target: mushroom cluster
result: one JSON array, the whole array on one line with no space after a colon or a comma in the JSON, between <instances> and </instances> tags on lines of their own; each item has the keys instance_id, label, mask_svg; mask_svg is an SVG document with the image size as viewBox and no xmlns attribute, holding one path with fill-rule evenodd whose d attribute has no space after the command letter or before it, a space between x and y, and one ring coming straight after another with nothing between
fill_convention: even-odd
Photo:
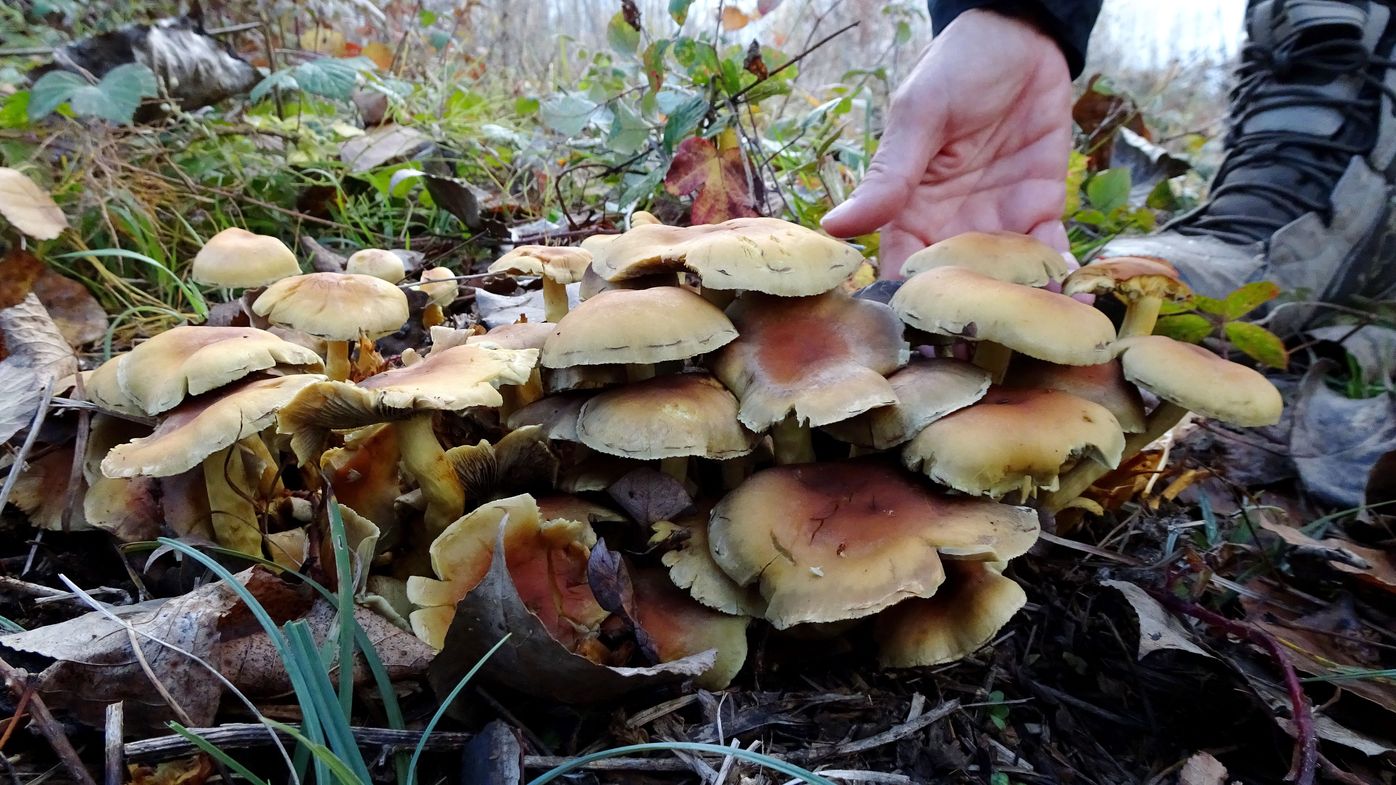
<instances>
[{"instance_id":1,"label":"mushroom cluster","mask_svg":"<svg viewBox=\"0 0 1396 785\"><path fill-rule=\"evenodd\" d=\"M517 689L586 700L582 680L618 689L653 678L693 677L704 687L721 688L743 667L749 624L826 637L865 624L887 668L953 662L990 641L1027 599L1004 569L1037 541L1040 509L1056 512L1191 411L1243 427L1277 421L1281 398L1263 376L1200 348L1151 334L1162 301L1187 295L1171 266L1153 259L1108 259L1070 273L1060 254L1024 235L968 233L937 243L907 261L908 279L887 303L852 295L846 283L863 261L854 247L773 218L744 218L708 226L674 227L638 215L630 230L571 248L521 246L489 269L540 278L548 321L454 330L429 313L430 348L364 371L349 364L351 345L398 329L409 319L394 259L361 251L351 272L296 275L274 281L250 306L272 324L324 339L325 359L308 350L254 328L179 327L102 366L85 380L89 399L113 412L160 418L154 433L110 450L101 466L108 477L165 476L201 469L215 536L227 546L259 555L279 543L320 541L270 531L256 505L327 486L344 509L379 531L367 585L385 608L453 662L475 662L504 628L517 633L500 656L528 672L494 674ZM1127 307L1122 328L1072 295L1117 296ZM455 282L423 273L421 287L438 307L456 297ZM266 277L248 275L223 286L263 285ZM282 468L280 451L293 454L299 474ZM314 556L299 545L291 564Z\"/></svg>"}]
</instances>

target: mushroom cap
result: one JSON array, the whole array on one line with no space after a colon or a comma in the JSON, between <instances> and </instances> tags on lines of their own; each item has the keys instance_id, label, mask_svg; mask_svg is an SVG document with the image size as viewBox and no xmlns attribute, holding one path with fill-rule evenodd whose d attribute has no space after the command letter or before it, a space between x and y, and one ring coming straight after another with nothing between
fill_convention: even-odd
<instances>
[{"instance_id":1,"label":"mushroom cap","mask_svg":"<svg viewBox=\"0 0 1396 785\"><path fill-rule=\"evenodd\" d=\"M421 609L410 614L414 633L437 649L441 649L458 601L479 584L489 570L502 524L506 566L522 600L558 641L572 651L608 614L597 603L587 582L587 561L596 537L587 523L557 519L543 522L534 498L525 494L487 503L448 526L431 544L429 551L436 579L413 575L407 582L408 598Z\"/></svg>"},{"instance_id":2,"label":"mushroom cap","mask_svg":"<svg viewBox=\"0 0 1396 785\"><path fill-rule=\"evenodd\" d=\"M783 296L811 296L831 290L856 271L864 258L854 247L793 223L769 217L736 218L717 224L678 227L655 224L639 225L594 249L596 272L609 281L625 280L655 272L688 270L699 276L705 288L721 290L748 290Z\"/></svg>"},{"instance_id":3,"label":"mushroom cap","mask_svg":"<svg viewBox=\"0 0 1396 785\"><path fill-rule=\"evenodd\" d=\"M650 212L643 210L635 210L630 217L630 225L633 227L647 225L657 225L662 224L662 221Z\"/></svg>"},{"instance_id":4,"label":"mushroom cap","mask_svg":"<svg viewBox=\"0 0 1396 785\"><path fill-rule=\"evenodd\" d=\"M674 286L679 283L675 274L671 272L663 272L612 282L601 277L595 270L594 265L589 265L582 275L578 288L578 298L583 302L604 291L619 289L643 289L661 286Z\"/></svg>"},{"instance_id":5,"label":"mushroom cap","mask_svg":"<svg viewBox=\"0 0 1396 785\"><path fill-rule=\"evenodd\" d=\"M491 264L487 271L491 273L504 273L545 277L554 282L565 285L580 281L592 262L592 252L584 248L535 245L523 245L513 249Z\"/></svg>"},{"instance_id":6,"label":"mushroom cap","mask_svg":"<svg viewBox=\"0 0 1396 785\"><path fill-rule=\"evenodd\" d=\"M1061 364L1088 365L1107 362L1112 356L1109 348L1115 337L1115 328L1109 318L1094 308L1060 294L998 280L961 267L937 267L910 278L892 297L891 306L908 325L935 334L950 335L978 341L992 341L1020 353Z\"/></svg>"},{"instance_id":7,"label":"mushroom cap","mask_svg":"<svg viewBox=\"0 0 1396 785\"><path fill-rule=\"evenodd\" d=\"M222 386L259 371L302 373L322 371L323 366L319 357L310 350L282 339L266 331L248 327L219 327L182 325L163 332L106 362L85 379L85 395L100 405L120 412L156 415L174 408L188 395L197 395Z\"/></svg>"},{"instance_id":8,"label":"mushroom cap","mask_svg":"<svg viewBox=\"0 0 1396 785\"><path fill-rule=\"evenodd\" d=\"M315 374L302 374L249 381L226 387L211 394L191 399L168 413L152 434L113 448L101 462L102 475L112 478L142 476L163 477L179 474L197 466L212 454L271 426L279 409L287 404L300 390L325 378Z\"/></svg>"},{"instance_id":9,"label":"mushroom cap","mask_svg":"<svg viewBox=\"0 0 1396 785\"><path fill-rule=\"evenodd\" d=\"M1001 575L1001 565L988 562L947 562L945 583L935 597L909 599L880 613L873 631L880 650L879 660L883 667L900 668L937 665L962 659L990 641L998 632L1027 602L1026 593L1016 582Z\"/></svg>"},{"instance_id":10,"label":"mushroom cap","mask_svg":"<svg viewBox=\"0 0 1396 785\"><path fill-rule=\"evenodd\" d=\"M1277 389L1260 373L1248 367L1227 360L1204 348L1163 336L1147 335L1124 339L1116 345L1121 357L1125 377L1158 397L1206 417L1242 427L1271 426L1280 420L1284 402Z\"/></svg>"},{"instance_id":11,"label":"mushroom cap","mask_svg":"<svg viewBox=\"0 0 1396 785\"><path fill-rule=\"evenodd\" d=\"M428 296L429 302L443 308L452 304L457 298L459 294L459 283L456 279L454 272L445 267L435 267L422 270L419 280L421 284L417 289Z\"/></svg>"},{"instance_id":12,"label":"mushroom cap","mask_svg":"<svg viewBox=\"0 0 1396 785\"><path fill-rule=\"evenodd\" d=\"M1116 417L1124 433L1141 433L1146 427L1144 403L1138 390L1125 379L1121 363L1117 360L1095 365L1072 366L1058 365L1026 357L1014 359L1005 382L1006 386L1058 390L1102 405Z\"/></svg>"},{"instance_id":13,"label":"mushroom cap","mask_svg":"<svg viewBox=\"0 0 1396 785\"><path fill-rule=\"evenodd\" d=\"M508 416L507 425L511 430L529 426L538 426L546 439L574 442L582 442L578 430L578 421L584 405L590 396L585 393L561 393L544 397L530 403L516 410Z\"/></svg>"},{"instance_id":14,"label":"mushroom cap","mask_svg":"<svg viewBox=\"0 0 1396 785\"><path fill-rule=\"evenodd\" d=\"M250 288L263 286L300 273L299 265L292 251L278 238L255 234L235 226L221 231L208 240L194 258L190 273L192 279L202 285L226 288Z\"/></svg>"},{"instance_id":15,"label":"mushroom cap","mask_svg":"<svg viewBox=\"0 0 1396 785\"><path fill-rule=\"evenodd\" d=\"M740 586L756 584L768 602L765 618L778 628L811 622L829 622L869 615L907 598L932 596L945 578L941 557L1004 560L1023 554L1038 538L1038 516L1031 510L985 500L939 495L898 469L873 461L782 466L758 472L720 501L712 513L709 532L711 552L721 568Z\"/></svg>"},{"instance_id":16,"label":"mushroom cap","mask_svg":"<svg viewBox=\"0 0 1396 785\"><path fill-rule=\"evenodd\" d=\"M543 368L540 372L544 392L549 395L568 392L600 390L626 383L628 379L624 365L605 364L603 365L581 365L555 369Z\"/></svg>"},{"instance_id":17,"label":"mushroom cap","mask_svg":"<svg viewBox=\"0 0 1396 785\"><path fill-rule=\"evenodd\" d=\"M1063 281L1062 292L1067 295L1112 293L1129 303L1145 297L1156 297L1175 300L1187 297L1192 291L1179 277L1176 268L1162 259L1143 257L1118 257L1095 261L1075 271Z\"/></svg>"},{"instance_id":18,"label":"mushroom cap","mask_svg":"<svg viewBox=\"0 0 1396 785\"><path fill-rule=\"evenodd\" d=\"M1001 281L1033 287L1042 287L1053 281L1061 281L1068 275L1069 269L1061 253L1044 243L1028 235L1006 232L966 232L938 242L911 255L902 266L902 274L907 278L926 270L949 266L966 268Z\"/></svg>"},{"instance_id":19,"label":"mushroom cap","mask_svg":"<svg viewBox=\"0 0 1396 785\"><path fill-rule=\"evenodd\" d=\"M657 521L652 527L656 533L649 543L654 545L670 540L677 542L676 547L664 553L661 559L663 565L669 568L669 579L679 588L687 590L694 599L725 614L758 617L765 617L766 601L754 587L741 587L722 570L712 556L708 540L709 510L702 509L669 521Z\"/></svg>"},{"instance_id":20,"label":"mushroom cap","mask_svg":"<svg viewBox=\"0 0 1396 785\"><path fill-rule=\"evenodd\" d=\"M784 298L747 292L730 306L728 312L741 335L708 359L711 370L741 401L739 420L752 430L763 431L792 413L800 422L818 426L844 420L878 406L894 404L897 396L885 376L906 362L910 352L895 314L884 304L853 298L840 290L812 297Z\"/></svg>"},{"instance_id":21,"label":"mushroom cap","mask_svg":"<svg viewBox=\"0 0 1396 785\"><path fill-rule=\"evenodd\" d=\"M1082 456L1112 468L1118 466L1124 447L1124 437L1118 422L1106 407L1060 391L995 387L979 402L933 422L903 448L902 461L909 469L918 469L937 482L966 493L997 498L1016 490L1028 492L1036 488L1056 490L1060 474Z\"/></svg>"},{"instance_id":22,"label":"mushroom cap","mask_svg":"<svg viewBox=\"0 0 1396 785\"><path fill-rule=\"evenodd\" d=\"M758 438L737 420L738 401L727 389L706 373L689 373L657 377L597 394L581 406L574 430L582 443L597 451L630 459L649 460L683 456L695 456L722 460L747 454L753 449Z\"/></svg>"},{"instance_id":23,"label":"mushroom cap","mask_svg":"<svg viewBox=\"0 0 1396 785\"><path fill-rule=\"evenodd\" d=\"M403 492L398 466L401 455L397 430L385 424L377 424L352 431L345 435L343 447L325 450L320 465L327 475L337 501L389 532L396 521L395 501Z\"/></svg>"},{"instance_id":24,"label":"mushroom cap","mask_svg":"<svg viewBox=\"0 0 1396 785\"><path fill-rule=\"evenodd\" d=\"M381 279L391 284L397 284L406 277L406 269L401 257L389 250L369 248L357 251L348 257L345 264L345 272L350 274L365 275Z\"/></svg>"},{"instance_id":25,"label":"mushroom cap","mask_svg":"<svg viewBox=\"0 0 1396 785\"><path fill-rule=\"evenodd\" d=\"M731 321L718 308L691 291L676 286L639 290L619 290L604 292L580 304L560 320L543 348L541 359L545 368L560 368L578 365L618 364L645 364L684 359L716 349L732 341L738 335Z\"/></svg>"},{"instance_id":26,"label":"mushroom cap","mask_svg":"<svg viewBox=\"0 0 1396 785\"><path fill-rule=\"evenodd\" d=\"M608 507L572 494L552 494L537 497L536 501L542 520L562 519L592 524L600 522L624 522L626 518Z\"/></svg>"},{"instance_id":27,"label":"mushroom cap","mask_svg":"<svg viewBox=\"0 0 1396 785\"><path fill-rule=\"evenodd\" d=\"M468 345L479 345L490 344L507 349L534 349L541 352L548 339L553 333L557 325L546 322L522 322L513 324L498 326L481 335L470 336L464 341Z\"/></svg>"},{"instance_id":28,"label":"mushroom cap","mask_svg":"<svg viewBox=\"0 0 1396 785\"><path fill-rule=\"evenodd\" d=\"M326 381L307 386L282 410L278 422L278 432L292 434L292 447L302 462L322 452L329 430L354 428L382 422L405 419L427 411L459 411L476 406L497 407L504 401L497 388L505 384L521 384L528 378L536 357L536 350L513 350L467 345L431 352L427 357L412 365L379 373L358 384Z\"/></svg>"},{"instance_id":29,"label":"mushroom cap","mask_svg":"<svg viewBox=\"0 0 1396 785\"><path fill-rule=\"evenodd\" d=\"M986 371L967 362L946 358L914 358L911 363L887 377L898 399L894 404L875 408L847 420L825 426L824 430L841 440L862 447L885 451L906 441L937 419L972 404L982 398L989 389L991 378Z\"/></svg>"},{"instance_id":30,"label":"mushroom cap","mask_svg":"<svg viewBox=\"0 0 1396 785\"><path fill-rule=\"evenodd\" d=\"M312 273L283 279L269 286L252 305L254 313L279 326L295 329L326 340L351 341L363 334L372 339L397 331L410 318L406 295L396 286L376 277L344 273Z\"/></svg>"},{"instance_id":31,"label":"mushroom cap","mask_svg":"<svg viewBox=\"0 0 1396 785\"><path fill-rule=\"evenodd\" d=\"M694 680L701 689L719 690L728 686L744 665L747 655L746 629L750 621L749 617L724 614L698 603L673 585L661 569L632 569L631 578L634 589L633 618L638 628L637 635L657 656L658 662L668 662L709 650L715 650L717 655L713 667Z\"/></svg>"}]
</instances>

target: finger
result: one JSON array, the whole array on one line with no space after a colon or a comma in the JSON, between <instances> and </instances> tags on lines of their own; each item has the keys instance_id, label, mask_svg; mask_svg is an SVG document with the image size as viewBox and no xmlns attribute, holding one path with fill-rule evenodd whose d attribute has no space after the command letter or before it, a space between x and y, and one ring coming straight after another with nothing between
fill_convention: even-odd
<instances>
[{"instance_id":1,"label":"finger","mask_svg":"<svg viewBox=\"0 0 1396 785\"><path fill-rule=\"evenodd\" d=\"M937 105L921 98L921 103L908 109L909 98L899 97L892 105L884 135L863 179L848 199L828 213L821 222L824 229L834 236L849 237L872 232L887 224L905 207L913 189L921 180L931 158L939 149L943 135L943 116Z\"/></svg>"},{"instance_id":2,"label":"finger","mask_svg":"<svg viewBox=\"0 0 1396 785\"><path fill-rule=\"evenodd\" d=\"M1029 230L1029 234L1060 252L1066 253L1070 251L1070 242L1062 220L1053 219L1041 222Z\"/></svg>"},{"instance_id":3,"label":"finger","mask_svg":"<svg viewBox=\"0 0 1396 785\"><path fill-rule=\"evenodd\" d=\"M882 230L879 247L879 278L888 279L901 279L901 269L908 256L925 247L925 243L914 235L902 229L889 228Z\"/></svg>"}]
</instances>

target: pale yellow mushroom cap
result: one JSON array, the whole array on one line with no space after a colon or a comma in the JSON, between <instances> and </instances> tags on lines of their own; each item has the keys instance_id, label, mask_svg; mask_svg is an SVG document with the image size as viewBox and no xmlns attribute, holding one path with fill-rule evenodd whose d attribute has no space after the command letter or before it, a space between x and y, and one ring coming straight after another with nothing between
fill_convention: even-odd
<instances>
[{"instance_id":1,"label":"pale yellow mushroom cap","mask_svg":"<svg viewBox=\"0 0 1396 785\"><path fill-rule=\"evenodd\" d=\"M312 273L283 279L269 286L254 303L253 312L276 325L301 331L326 340L347 341L357 339L361 334L373 340L396 331L410 318L406 295L396 286L376 277L346 273Z\"/></svg>"},{"instance_id":2,"label":"pale yellow mushroom cap","mask_svg":"<svg viewBox=\"0 0 1396 785\"><path fill-rule=\"evenodd\" d=\"M194 281L203 285L225 288L250 288L263 286L300 273L299 265L292 251L280 240L274 237L258 235L236 227L223 230L210 238L195 256L190 274Z\"/></svg>"},{"instance_id":3,"label":"pale yellow mushroom cap","mask_svg":"<svg viewBox=\"0 0 1396 785\"><path fill-rule=\"evenodd\" d=\"M444 308L452 304L459 295L459 284L451 270L445 267L436 267L422 270L419 280L422 285L416 288L428 296L430 302Z\"/></svg>"},{"instance_id":4,"label":"pale yellow mushroom cap","mask_svg":"<svg viewBox=\"0 0 1396 785\"><path fill-rule=\"evenodd\" d=\"M599 452L639 460L650 460L684 456L694 456L721 460L748 454L755 445L757 437L737 420L737 399L710 375L690 373L657 377L597 394L581 406L574 430L582 443Z\"/></svg>"},{"instance_id":5,"label":"pale yellow mushroom cap","mask_svg":"<svg viewBox=\"0 0 1396 785\"><path fill-rule=\"evenodd\" d=\"M617 290L604 292L584 302L564 316L543 348L541 359L544 368L562 368L579 365L622 364L645 364L684 359L719 348L736 338L736 330L722 311L693 292L675 286L640 290Z\"/></svg>"},{"instance_id":6,"label":"pale yellow mushroom cap","mask_svg":"<svg viewBox=\"0 0 1396 785\"><path fill-rule=\"evenodd\" d=\"M902 276L909 277L926 270L948 266L966 268L1001 281L1040 288L1052 281L1062 281L1069 272L1065 259L1058 251L1031 236L1006 232L966 232L938 242L909 256L901 269Z\"/></svg>"},{"instance_id":7,"label":"pale yellow mushroom cap","mask_svg":"<svg viewBox=\"0 0 1396 785\"><path fill-rule=\"evenodd\" d=\"M535 245L523 245L510 251L489 266L488 272L540 276L564 285L580 281L592 261L592 253L585 248L560 247Z\"/></svg>"},{"instance_id":8,"label":"pale yellow mushroom cap","mask_svg":"<svg viewBox=\"0 0 1396 785\"><path fill-rule=\"evenodd\" d=\"M391 251L382 249L361 249L350 256L346 261L345 273L373 276L392 284L400 283L406 276L405 266L401 257Z\"/></svg>"},{"instance_id":9,"label":"pale yellow mushroom cap","mask_svg":"<svg viewBox=\"0 0 1396 785\"><path fill-rule=\"evenodd\" d=\"M946 581L934 597L910 599L880 613L873 632L879 647L879 660L884 667L899 668L937 665L962 659L990 641L1027 602L1026 594L1017 583L1001 574L1001 566L994 563L972 562L946 563Z\"/></svg>"},{"instance_id":10,"label":"pale yellow mushroom cap","mask_svg":"<svg viewBox=\"0 0 1396 785\"><path fill-rule=\"evenodd\" d=\"M1259 372L1221 357L1204 348L1162 336L1149 335L1124 339L1117 344L1126 378L1161 398L1206 417L1242 427L1271 426L1280 420L1284 402L1277 389Z\"/></svg>"},{"instance_id":11,"label":"pale yellow mushroom cap","mask_svg":"<svg viewBox=\"0 0 1396 785\"><path fill-rule=\"evenodd\" d=\"M1119 257L1095 261L1077 270L1067 277L1061 288L1066 295L1112 293L1129 303L1145 297L1155 297L1174 300L1184 298L1191 293L1190 288L1181 281L1175 268L1165 260L1143 257Z\"/></svg>"}]
</instances>

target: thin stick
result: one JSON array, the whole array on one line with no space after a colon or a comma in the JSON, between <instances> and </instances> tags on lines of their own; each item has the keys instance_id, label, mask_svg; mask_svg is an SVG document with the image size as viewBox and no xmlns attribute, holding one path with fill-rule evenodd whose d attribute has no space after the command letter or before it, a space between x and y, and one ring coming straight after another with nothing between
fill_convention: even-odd
<instances>
[{"instance_id":1,"label":"thin stick","mask_svg":"<svg viewBox=\"0 0 1396 785\"><path fill-rule=\"evenodd\" d=\"M105 714L105 785L123 785L125 778L125 771L123 751L124 721L124 702L118 701L107 706Z\"/></svg>"},{"instance_id":2,"label":"thin stick","mask_svg":"<svg viewBox=\"0 0 1396 785\"><path fill-rule=\"evenodd\" d=\"M835 31L812 45L805 50L777 68L769 72L765 78L759 79L731 96L728 100L735 102L742 96L764 82L774 77L783 71L795 65L821 47L838 36L860 25L862 21L855 21Z\"/></svg>"},{"instance_id":3,"label":"thin stick","mask_svg":"<svg viewBox=\"0 0 1396 785\"><path fill-rule=\"evenodd\" d=\"M34 722L70 775L80 785L97 785L83 764L76 751L58 723L49 710L41 697L36 693L29 698L30 714ZM9 688L17 695L21 695L30 688L28 681L30 674L12 666L0 657L0 673Z\"/></svg>"},{"instance_id":4,"label":"thin stick","mask_svg":"<svg viewBox=\"0 0 1396 785\"><path fill-rule=\"evenodd\" d=\"M52 395L54 380L50 379L44 390L40 403L25 439L18 451L14 456L12 467L8 473L4 484L0 491L0 511L4 508L18 479L22 472L26 459L36 440L46 417Z\"/></svg>"}]
</instances>

